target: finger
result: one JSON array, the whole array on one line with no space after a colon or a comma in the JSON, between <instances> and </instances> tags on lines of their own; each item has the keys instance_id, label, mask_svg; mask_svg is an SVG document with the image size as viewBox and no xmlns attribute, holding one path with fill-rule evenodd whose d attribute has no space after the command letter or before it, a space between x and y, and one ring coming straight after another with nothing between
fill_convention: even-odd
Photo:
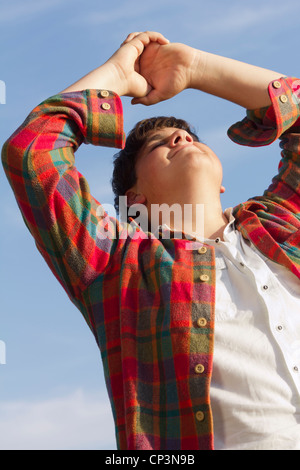
<instances>
[{"instance_id":1,"label":"finger","mask_svg":"<svg viewBox=\"0 0 300 470\"><path fill-rule=\"evenodd\" d=\"M143 34L140 32L133 32L135 33L130 33L127 37L122 43L121 46L122 46L127 43L131 41L135 37L140 34Z\"/></svg>"},{"instance_id":2,"label":"finger","mask_svg":"<svg viewBox=\"0 0 300 470\"><path fill-rule=\"evenodd\" d=\"M127 44L135 40L135 39L140 40L143 44L145 46L149 44L151 42L157 42L162 45L167 44L171 41L164 37L161 33L149 31L145 31L147 32L138 32L130 33L122 44L123 45Z\"/></svg>"},{"instance_id":3,"label":"finger","mask_svg":"<svg viewBox=\"0 0 300 470\"><path fill-rule=\"evenodd\" d=\"M166 38L160 33L151 31L147 31L143 33L140 34L148 36L148 42L157 42L162 45L164 44L168 44L170 41Z\"/></svg>"},{"instance_id":4,"label":"finger","mask_svg":"<svg viewBox=\"0 0 300 470\"><path fill-rule=\"evenodd\" d=\"M147 95L141 98L134 98L131 100L131 104L135 105L137 104L141 104L147 106L153 105L163 101L160 97L158 93L155 89L152 89Z\"/></svg>"},{"instance_id":5,"label":"finger","mask_svg":"<svg viewBox=\"0 0 300 470\"><path fill-rule=\"evenodd\" d=\"M154 32L146 32L144 33L140 33L133 37L130 41L126 42L123 47L127 47L131 46L135 47L135 48L137 52L137 58L141 55L146 47L151 43L157 42L160 45L164 45L169 44L169 40L165 38L162 34Z\"/></svg>"}]
</instances>

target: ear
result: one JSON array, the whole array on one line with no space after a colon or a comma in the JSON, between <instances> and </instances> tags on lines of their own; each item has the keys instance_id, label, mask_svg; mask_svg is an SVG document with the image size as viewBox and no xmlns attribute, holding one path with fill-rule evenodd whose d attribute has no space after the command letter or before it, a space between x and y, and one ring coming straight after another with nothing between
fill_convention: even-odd
<instances>
[{"instance_id":1,"label":"ear","mask_svg":"<svg viewBox=\"0 0 300 470\"><path fill-rule=\"evenodd\" d=\"M225 191L225 187L223 186L221 186L220 191L220 192L222 195Z\"/></svg>"},{"instance_id":2,"label":"ear","mask_svg":"<svg viewBox=\"0 0 300 470\"><path fill-rule=\"evenodd\" d=\"M134 204L144 204L146 201L146 197L141 193L135 193L134 191L130 190L128 190L125 195L127 196L127 206L129 207Z\"/></svg>"}]
</instances>

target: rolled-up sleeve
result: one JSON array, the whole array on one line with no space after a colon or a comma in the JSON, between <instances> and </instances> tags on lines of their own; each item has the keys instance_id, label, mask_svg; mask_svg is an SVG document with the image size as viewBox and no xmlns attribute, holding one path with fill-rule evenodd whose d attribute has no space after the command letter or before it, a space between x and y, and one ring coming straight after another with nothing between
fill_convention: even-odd
<instances>
[{"instance_id":1,"label":"rolled-up sleeve","mask_svg":"<svg viewBox=\"0 0 300 470\"><path fill-rule=\"evenodd\" d=\"M270 185L261 196L255 196L234 208L234 214L237 219L237 226L244 236L252 241L260 251L272 260L285 266L300 278L300 138L300 81L295 78L282 78L269 83L269 93L272 105L268 107L247 112L246 118L232 126L228 132L229 137L238 144L256 147L272 144L278 138L280 142L281 154L278 166L278 172L273 178ZM258 164L257 172L261 172Z\"/></svg>"},{"instance_id":2,"label":"rolled-up sleeve","mask_svg":"<svg viewBox=\"0 0 300 470\"><path fill-rule=\"evenodd\" d=\"M272 103L270 107L247 111L246 118L232 126L228 131L229 137L235 142L241 145L245 145L255 147L269 145L273 143L276 139L280 139L281 156L278 167L278 174L274 176L271 184L264 193L264 196L268 198L289 210L299 218L300 210L300 80L296 78L281 78L270 83L269 88L269 93Z\"/></svg>"},{"instance_id":3,"label":"rolled-up sleeve","mask_svg":"<svg viewBox=\"0 0 300 470\"><path fill-rule=\"evenodd\" d=\"M271 102L271 106L254 110L248 110L246 117L229 128L228 135L235 143L242 145L256 147L270 145L283 134L295 125L300 126L300 105L300 80L296 78L290 78L284 77L270 83L268 89Z\"/></svg>"},{"instance_id":4,"label":"rolled-up sleeve","mask_svg":"<svg viewBox=\"0 0 300 470\"><path fill-rule=\"evenodd\" d=\"M123 116L121 100L118 96L108 90L86 90L81 92L59 94L48 99L35 108L25 121L5 143L2 150L2 160L4 168L25 222L34 239L39 250L54 274L63 286L72 300L80 298L82 291L106 268L116 241L111 236L104 239L97 238L98 225L105 222L102 211L98 211L99 203L92 197L87 180L76 170L74 153L82 143L120 148L124 147Z\"/></svg>"}]
</instances>

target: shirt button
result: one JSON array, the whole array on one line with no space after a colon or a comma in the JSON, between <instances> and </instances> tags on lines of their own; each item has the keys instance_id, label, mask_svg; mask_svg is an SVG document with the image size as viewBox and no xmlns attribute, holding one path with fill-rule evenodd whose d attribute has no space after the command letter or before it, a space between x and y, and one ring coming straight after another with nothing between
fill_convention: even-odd
<instances>
[{"instance_id":1,"label":"shirt button","mask_svg":"<svg viewBox=\"0 0 300 470\"><path fill-rule=\"evenodd\" d=\"M294 366L293 369L296 373L297 372L299 371L299 368L296 366Z\"/></svg>"},{"instance_id":2,"label":"shirt button","mask_svg":"<svg viewBox=\"0 0 300 470\"><path fill-rule=\"evenodd\" d=\"M274 81L273 83L273 87L277 89L281 88L281 83L278 81Z\"/></svg>"},{"instance_id":3,"label":"shirt button","mask_svg":"<svg viewBox=\"0 0 300 470\"><path fill-rule=\"evenodd\" d=\"M204 274L200 276L200 280L203 282L205 282L209 281L209 276Z\"/></svg>"},{"instance_id":4,"label":"shirt button","mask_svg":"<svg viewBox=\"0 0 300 470\"><path fill-rule=\"evenodd\" d=\"M205 254L207 252L207 248L203 246L202 247L198 249L198 253L201 254Z\"/></svg>"},{"instance_id":5,"label":"shirt button","mask_svg":"<svg viewBox=\"0 0 300 470\"><path fill-rule=\"evenodd\" d=\"M240 265L241 267L245 267L245 264L242 262L240 262Z\"/></svg>"},{"instance_id":6,"label":"shirt button","mask_svg":"<svg viewBox=\"0 0 300 470\"><path fill-rule=\"evenodd\" d=\"M109 95L109 91L105 90L103 90L100 92L100 96L103 98L107 98Z\"/></svg>"},{"instance_id":7,"label":"shirt button","mask_svg":"<svg viewBox=\"0 0 300 470\"><path fill-rule=\"evenodd\" d=\"M203 373L205 369L203 365L201 364L197 364L195 367L195 371L197 374L201 374Z\"/></svg>"},{"instance_id":8,"label":"shirt button","mask_svg":"<svg viewBox=\"0 0 300 470\"><path fill-rule=\"evenodd\" d=\"M207 320L203 317L199 318L198 317L197 324L200 327L205 327L207 324Z\"/></svg>"},{"instance_id":9,"label":"shirt button","mask_svg":"<svg viewBox=\"0 0 300 470\"><path fill-rule=\"evenodd\" d=\"M268 286L266 285L264 285L263 288L263 290L268 290Z\"/></svg>"},{"instance_id":10,"label":"shirt button","mask_svg":"<svg viewBox=\"0 0 300 470\"><path fill-rule=\"evenodd\" d=\"M205 417L204 413L201 411L197 411L199 412L196 412L195 416L197 421L201 422L204 421Z\"/></svg>"},{"instance_id":11,"label":"shirt button","mask_svg":"<svg viewBox=\"0 0 300 470\"><path fill-rule=\"evenodd\" d=\"M286 103L288 101L288 97L286 95L282 95L280 96L280 100L282 103Z\"/></svg>"},{"instance_id":12,"label":"shirt button","mask_svg":"<svg viewBox=\"0 0 300 470\"><path fill-rule=\"evenodd\" d=\"M221 240L219 237L215 239L215 243L219 243Z\"/></svg>"},{"instance_id":13,"label":"shirt button","mask_svg":"<svg viewBox=\"0 0 300 470\"><path fill-rule=\"evenodd\" d=\"M279 325L275 328L279 331L282 331L283 330L283 326Z\"/></svg>"},{"instance_id":14,"label":"shirt button","mask_svg":"<svg viewBox=\"0 0 300 470\"><path fill-rule=\"evenodd\" d=\"M103 103L101 106L101 108L105 110L109 110L111 107L109 103Z\"/></svg>"}]
</instances>

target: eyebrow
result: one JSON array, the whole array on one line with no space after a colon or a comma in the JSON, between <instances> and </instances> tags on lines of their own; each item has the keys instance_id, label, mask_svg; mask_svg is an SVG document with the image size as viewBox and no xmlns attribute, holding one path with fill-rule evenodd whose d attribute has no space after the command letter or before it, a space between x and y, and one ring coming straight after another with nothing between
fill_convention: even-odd
<instances>
[{"instance_id":1,"label":"eyebrow","mask_svg":"<svg viewBox=\"0 0 300 470\"><path fill-rule=\"evenodd\" d=\"M148 149L151 144L155 141L163 139L163 135L161 133L158 133L151 135L145 142L140 151L141 153L138 155L142 155L143 152Z\"/></svg>"},{"instance_id":2,"label":"eyebrow","mask_svg":"<svg viewBox=\"0 0 300 470\"><path fill-rule=\"evenodd\" d=\"M163 138L163 135L158 133L153 135L148 138L147 139L145 143L147 145L151 143L156 140L159 140Z\"/></svg>"}]
</instances>

